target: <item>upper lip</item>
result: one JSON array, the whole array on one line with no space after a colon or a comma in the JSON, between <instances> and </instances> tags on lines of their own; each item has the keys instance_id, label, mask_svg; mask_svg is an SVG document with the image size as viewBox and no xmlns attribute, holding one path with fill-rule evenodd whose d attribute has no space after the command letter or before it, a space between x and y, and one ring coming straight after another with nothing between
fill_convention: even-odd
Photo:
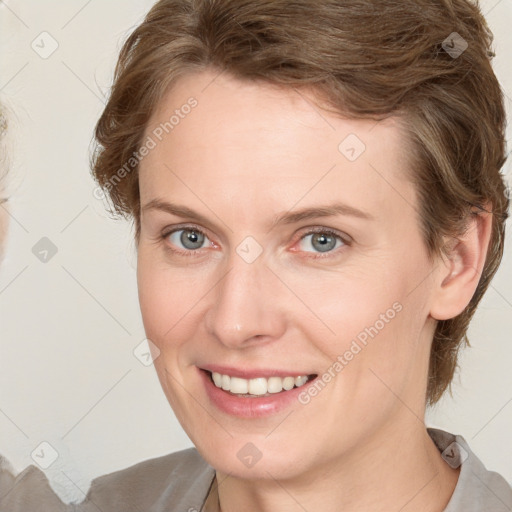
<instances>
[{"instance_id":1,"label":"upper lip","mask_svg":"<svg viewBox=\"0 0 512 512\"><path fill-rule=\"evenodd\" d=\"M246 379L261 378L279 377L283 378L289 376L293 377L315 375L313 372L303 372L292 370L287 370L263 368L256 369L244 368L238 368L222 365L210 364L208 365L204 365L200 367L201 369L225 375Z\"/></svg>"}]
</instances>

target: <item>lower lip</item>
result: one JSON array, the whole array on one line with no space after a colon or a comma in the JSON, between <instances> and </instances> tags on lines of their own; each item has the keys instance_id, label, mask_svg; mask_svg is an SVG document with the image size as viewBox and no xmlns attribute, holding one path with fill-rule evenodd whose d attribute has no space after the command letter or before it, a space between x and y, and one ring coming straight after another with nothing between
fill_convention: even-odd
<instances>
[{"instance_id":1,"label":"lower lip","mask_svg":"<svg viewBox=\"0 0 512 512\"><path fill-rule=\"evenodd\" d=\"M210 373L204 370L198 369L205 386L206 393L211 402L224 413L243 418L255 418L273 415L285 409L294 403L298 403L298 396L314 379L300 387L274 394L270 396L250 398L246 397L240 397L232 394L217 387L211 380Z\"/></svg>"}]
</instances>

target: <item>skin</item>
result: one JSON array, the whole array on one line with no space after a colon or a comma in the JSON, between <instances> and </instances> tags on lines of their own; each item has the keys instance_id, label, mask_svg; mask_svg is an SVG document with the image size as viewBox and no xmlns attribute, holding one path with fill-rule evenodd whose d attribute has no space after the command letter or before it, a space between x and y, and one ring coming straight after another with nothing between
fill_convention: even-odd
<instances>
[{"instance_id":1,"label":"skin","mask_svg":"<svg viewBox=\"0 0 512 512\"><path fill-rule=\"evenodd\" d=\"M216 469L221 511L361 511L442 511L448 502L460 473L446 464L425 430L424 419L428 358L436 320L453 317L465 308L476 287L489 238L490 217L475 217L465 237L451 243L448 257L430 259L422 239L414 188L408 179L407 142L395 118L380 122L342 119L319 108L312 92L273 88L267 85L239 81L227 75L208 70L182 77L159 105L147 127L146 136L193 95L199 103L140 163L141 231L138 243L138 280L140 304L147 336L160 351L154 362L163 389L180 423L204 458ZM363 329L372 325L396 302L403 308L306 406L297 402L279 414L261 418L238 418L219 411L208 399L196 369L211 362L245 368L279 368L323 374ZM273 219L286 211L339 202L367 212L371 220L348 215L310 219L268 229ZM195 256L178 254L188 250L170 230L192 225L207 237ZM330 252L321 252L308 233L309 228L330 228L351 242L338 242ZM148 206L154 199L188 206L208 219L201 223ZM355 134L367 145L364 153L352 163L337 148L349 134ZM263 247L263 253L249 265L235 250L250 235ZM253 467L247 468L236 455L250 441L263 455Z\"/></svg>"}]
</instances>

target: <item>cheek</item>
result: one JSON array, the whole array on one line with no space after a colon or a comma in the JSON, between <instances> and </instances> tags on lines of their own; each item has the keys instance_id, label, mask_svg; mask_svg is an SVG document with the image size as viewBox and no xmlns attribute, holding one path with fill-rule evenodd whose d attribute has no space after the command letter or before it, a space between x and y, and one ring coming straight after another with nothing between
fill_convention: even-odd
<instances>
[{"instance_id":1,"label":"cheek","mask_svg":"<svg viewBox=\"0 0 512 512\"><path fill-rule=\"evenodd\" d=\"M139 300L143 321L147 336L163 351L171 341L176 340L184 338L183 329L190 325L189 319L194 315L194 308L199 302L204 293L200 279L191 279L190 273L185 269L173 268L154 257L153 250L141 247L138 254L137 275Z\"/></svg>"},{"instance_id":2,"label":"cheek","mask_svg":"<svg viewBox=\"0 0 512 512\"><path fill-rule=\"evenodd\" d=\"M311 281L306 277L301 286L297 281L294 291L304 297L306 302L312 305L317 315L331 330L330 338L344 340L358 338L362 343L372 333L376 330L380 333L389 330L389 326L395 323L399 312L407 294L407 278L398 272L388 272L385 278L378 272L371 268L364 271L356 270L335 274L330 278L324 280L322 284L312 287ZM375 268L383 268L383 263L375 264Z\"/></svg>"},{"instance_id":3,"label":"cheek","mask_svg":"<svg viewBox=\"0 0 512 512\"><path fill-rule=\"evenodd\" d=\"M319 346L335 366L332 371L349 377L350 387L369 386L378 385L378 380L372 372L382 377L387 382L397 382L407 373L407 369L415 362L417 346L425 321L421 293L421 289L411 295L411 281L401 268L392 272L388 271L386 276L373 274L347 276L330 286L325 286L323 290L318 290L312 298L316 301L318 314L333 331L326 337L316 335L310 330L311 339L316 339Z\"/></svg>"}]
</instances>

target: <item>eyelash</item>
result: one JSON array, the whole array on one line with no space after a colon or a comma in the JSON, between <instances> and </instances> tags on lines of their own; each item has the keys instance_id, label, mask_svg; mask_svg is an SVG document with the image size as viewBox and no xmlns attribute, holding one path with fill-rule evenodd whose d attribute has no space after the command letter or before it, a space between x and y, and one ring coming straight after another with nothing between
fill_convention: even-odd
<instances>
[{"instance_id":1,"label":"eyelash","mask_svg":"<svg viewBox=\"0 0 512 512\"><path fill-rule=\"evenodd\" d=\"M345 246L349 246L351 242L349 238L343 236L339 233L329 228L320 227L316 228L312 228L308 231L304 233L299 237L298 241L300 241L309 235L319 233L334 237L340 240L344 245L323 254L321 252L311 256L306 256L307 258L316 259L322 259L332 257L338 254ZM187 230L196 232L208 238L208 235L201 229L197 226L193 225L186 225L177 227L162 234L162 238L164 241L173 233ZM199 257L202 249L188 250L175 249L168 247L168 250L175 254L188 257Z\"/></svg>"}]
</instances>

